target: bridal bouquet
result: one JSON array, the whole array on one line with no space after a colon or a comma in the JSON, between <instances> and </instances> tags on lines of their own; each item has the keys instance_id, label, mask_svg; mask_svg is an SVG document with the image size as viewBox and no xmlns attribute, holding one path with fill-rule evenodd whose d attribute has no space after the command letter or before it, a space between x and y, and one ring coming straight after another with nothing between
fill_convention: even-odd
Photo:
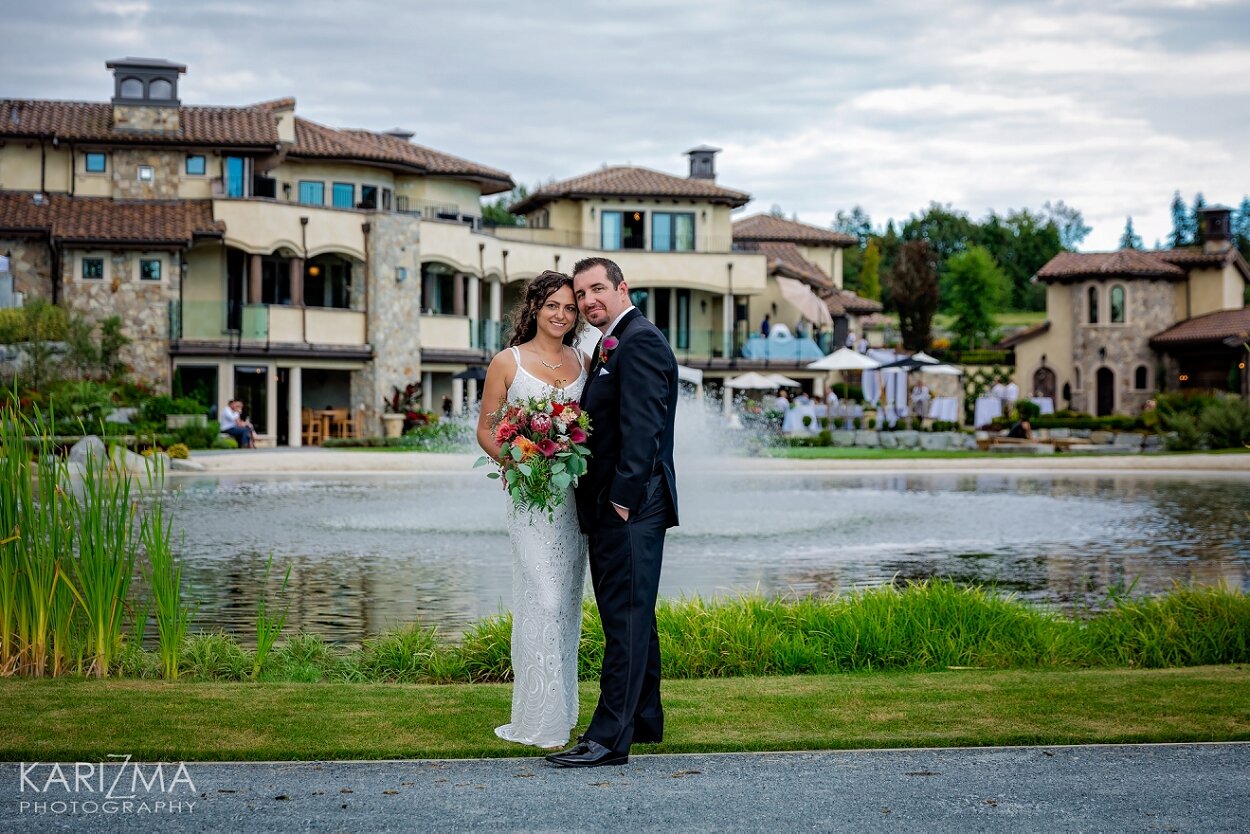
<instances>
[{"instance_id":1,"label":"bridal bouquet","mask_svg":"<svg viewBox=\"0 0 1250 834\"><path fill-rule=\"evenodd\" d=\"M495 463L499 470L488 473L488 478L501 479L517 510L542 510L550 516L564 501L567 488L576 484L579 477L586 472L589 450L584 446L590 427L590 418L576 402L565 402L552 398L532 398L523 402L507 404L498 412L494 438L500 445L500 461L483 455L474 466Z\"/></svg>"}]
</instances>

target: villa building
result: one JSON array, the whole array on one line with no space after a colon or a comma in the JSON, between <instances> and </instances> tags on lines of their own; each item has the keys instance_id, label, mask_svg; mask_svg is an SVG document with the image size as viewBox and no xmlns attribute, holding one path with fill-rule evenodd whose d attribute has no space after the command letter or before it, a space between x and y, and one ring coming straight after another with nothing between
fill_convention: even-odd
<instances>
[{"instance_id":1,"label":"villa building","mask_svg":"<svg viewBox=\"0 0 1250 834\"><path fill-rule=\"evenodd\" d=\"M546 269L570 270L580 258L604 254L620 263L639 307L665 331L680 362L717 381L760 367L817 381L803 366L827 352L830 341L876 305L841 290L841 251L854 239L804 224L756 216L734 224L730 215L751 197L716 183L715 147L689 150L689 173L682 176L636 167L610 167L542 187L512 208L527 226L488 228L481 223L481 198L514 188L508 173L415 144L412 132L332 129L298 116L293 98L235 107L182 105L177 89L187 67L159 59L112 60L113 98L106 103L0 99L0 252L9 253L11 291L68 306L92 319L120 315L131 343L122 356L136 377L162 390L197 393L221 406L238 394L264 442L299 446L309 410L348 408L378 434L383 400L392 389L420 380L427 409L449 396L456 408L476 398L477 383L465 369L486 364L504 342L509 311L524 281ZM811 335L759 346L753 333L766 310L780 323L808 319Z\"/></svg>"},{"instance_id":2,"label":"villa building","mask_svg":"<svg viewBox=\"0 0 1250 834\"><path fill-rule=\"evenodd\" d=\"M1098 415L1139 413L1156 391L1202 388L1247 392L1246 345L1250 340L1250 311L1244 303L1250 268L1230 240L1230 209L1214 205L1203 212L1204 244L1200 247L1156 251L1124 250L1106 253L1060 253L1038 271L1036 279L1047 284L1047 321L999 343L1016 351L1015 379L1021 390L1055 398L1056 405Z\"/></svg>"}]
</instances>

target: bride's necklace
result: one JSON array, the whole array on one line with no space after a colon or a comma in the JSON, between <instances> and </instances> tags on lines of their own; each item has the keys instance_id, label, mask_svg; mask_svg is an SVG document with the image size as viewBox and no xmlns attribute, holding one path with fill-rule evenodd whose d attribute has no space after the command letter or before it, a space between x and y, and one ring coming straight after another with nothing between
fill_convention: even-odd
<instances>
[{"instance_id":1,"label":"bride's necklace","mask_svg":"<svg viewBox=\"0 0 1250 834\"><path fill-rule=\"evenodd\" d=\"M563 351L561 361L555 364L548 362L539 355L540 363L545 367L551 370L555 370L560 368L564 365ZM535 353L538 355L536 350Z\"/></svg>"}]
</instances>

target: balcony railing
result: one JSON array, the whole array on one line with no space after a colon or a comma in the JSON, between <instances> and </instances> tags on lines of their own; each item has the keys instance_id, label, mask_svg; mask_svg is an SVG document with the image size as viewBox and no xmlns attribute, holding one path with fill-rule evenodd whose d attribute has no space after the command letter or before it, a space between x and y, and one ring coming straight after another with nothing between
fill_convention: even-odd
<instances>
[{"instance_id":1,"label":"balcony railing","mask_svg":"<svg viewBox=\"0 0 1250 834\"><path fill-rule=\"evenodd\" d=\"M237 344L299 344L345 346L361 346L365 344L365 313L356 310L314 307L295 307L286 305L246 304L223 301L181 302L170 302L169 319L171 341L225 341Z\"/></svg>"},{"instance_id":2,"label":"balcony railing","mask_svg":"<svg viewBox=\"0 0 1250 834\"><path fill-rule=\"evenodd\" d=\"M732 236L701 235L696 237L693 249L658 249L640 246L635 247L623 246L604 248L602 235L598 229L588 230L573 229L482 225L481 232L504 239L514 241L602 251L629 252L662 252L666 254L677 254L699 252L730 252L733 248Z\"/></svg>"}]
</instances>

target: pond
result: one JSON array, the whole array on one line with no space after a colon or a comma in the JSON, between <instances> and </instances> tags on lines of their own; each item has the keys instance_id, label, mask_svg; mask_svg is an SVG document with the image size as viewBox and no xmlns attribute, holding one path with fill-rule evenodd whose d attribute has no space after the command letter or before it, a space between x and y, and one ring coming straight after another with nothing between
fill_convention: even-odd
<instances>
[{"instance_id":1,"label":"pond","mask_svg":"<svg viewBox=\"0 0 1250 834\"><path fill-rule=\"evenodd\" d=\"M669 532L660 595L823 594L911 579L946 577L962 583L990 583L1030 600L1074 610L1103 601L1109 589L1134 587L1136 593L1166 592L1174 582L1219 583L1250 590L1250 477L1173 477L1136 474L1105 476L986 474L851 475L834 473L706 472L680 475L682 526ZM417 619L453 636L472 620L509 608L511 567L502 493L479 472L391 476L183 477L169 481L175 530L184 529L185 578L199 606L195 629L224 628L249 642L267 554L274 554L273 589L286 565L291 564L289 625L343 644Z\"/></svg>"}]
</instances>

